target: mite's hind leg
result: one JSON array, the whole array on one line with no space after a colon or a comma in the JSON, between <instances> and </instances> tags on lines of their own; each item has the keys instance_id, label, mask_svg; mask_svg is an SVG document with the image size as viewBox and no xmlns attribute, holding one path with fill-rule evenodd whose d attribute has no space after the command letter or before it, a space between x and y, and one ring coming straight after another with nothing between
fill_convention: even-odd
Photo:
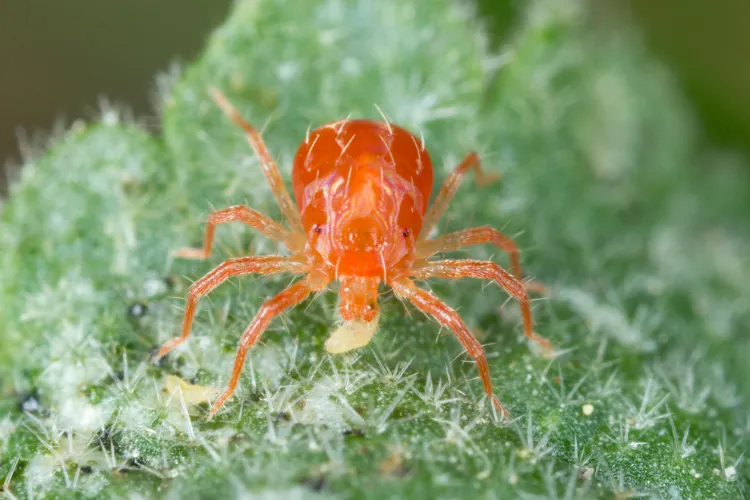
<instances>
[{"instance_id":1,"label":"mite's hind leg","mask_svg":"<svg viewBox=\"0 0 750 500\"><path fill-rule=\"evenodd\" d=\"M262 170L269 183L282 212L288 221L293 232L304 233L300 215L285 186L277 165L273 160L258 131L246 121L223 94L217 89L209 89L214 100L226 115L236 124L244 130L247 140L259 158Z\"/></svg>"},{"instance_id":2,"label":"mite's hind leg","mask_svg":"<svg viewBox=\"0 0 750 500\"><path fill-rule=\"evenodd\" d=\"M488 243L507 253L510 259L512 274L519 280L523 280L518 248L514 241L493 228L488 226L467 229L439 236L434 239L422 241L417 244L417 258L425 259L437 253L454 251L469 246ZM537 283L525 283L527 290L542 294L547 293L544 285Z\"/></svg>"},{"instance_id":3,"label":"mite's hind leg","mask_svg":"<svg viewBox=\"0 0 750 500\"><path fill-rule=\"evenodd\" d=\"M554 349L548 340L534 332L530 304L527 292L522 283L494 262L471 260L443 260L423 263L412 270L411 275L418 279L425 279L433 277L456 279L466 277L485 279L494 281L519 301L526 337L533 341L547 353L551 353Z\"/></svg>"},{"instance_id":4,"label":"mite's hind leg","mask_svg":"<svg viewBox=\"0 0 750 500\"><path fill-rule=\"evenodd\" d=\"M406 278L402 278L389 283L397 296L407 299L422 312L431 316L441 324L451 330L469 354L476 362L485 393L492 402L498 412L507 417L508 413L494 394L489 369L483 347L471 333L456 311L452 309L432 294L417 287L414 282Z\"/></svg>"},{"instance_id":5,"label":"mite's hind leg","mask_svg":"<svg viewBox=\"0 0 750 500\"><path fill-rule=\"evenodd\" d=\"M269 217L257 211L244 206L238 205L214 212L209 215L205 232L203 248L184 248L177 251L174 255L181 258L196 259L206 259L211 255L216 225L238 221L254 228L273 241L282 242L293 252L297 252L301 250L304 244L304 238L297 238L285 228Z\"/></svg>"},{"instance_id":6,"label":"mite's hind leg","mask_svg":"<svg viewBox=\"0 0 750 500\"><path fill-rule=\"evenodd\" d=\"M248 350L253 346L272 320L286 309L301 302L313 291L318 288L312 286L310 278L289 287L264 303L242 336L236 355L232 372L230 379L225 390L214 403L210 411L213 416L231 396L236 389Z\"/></svg>"},{"instance_id":7,"label":"mite's hind leg","mask_svg":"<svg viewBox=\"0 0 750 500\"><path fill-rule=\"evenodd\" d=\"M446 179L440 191L432 205L425 215L420 233L420 240L426 239L434 226L442 216L462 181L464 175L469 169L473 169L476 177L477 183L481 186L489 183L500 176L493 174L486 174L482 171L479 156L474 151L466 156L463 160L451 173Z\"/></svg>"},{"instance_id":8,"label":"mite's hind leg","mask_svg":"<svg viewBox=\"0 0 750 500\"><path fill-rule=\"evenodd\" d=\"M181 335L166 342L157 353L156 358L160 358L185 341L189 336L193 319L198 302L201 297L207 294L230 277L253 273L268 274L283 272L302 273L306 271L305 267L298 262L284 257L243 257L228 260L219 265L191 286L188 295L187 303L183 319Z\"/></svg>"}]
</instances>

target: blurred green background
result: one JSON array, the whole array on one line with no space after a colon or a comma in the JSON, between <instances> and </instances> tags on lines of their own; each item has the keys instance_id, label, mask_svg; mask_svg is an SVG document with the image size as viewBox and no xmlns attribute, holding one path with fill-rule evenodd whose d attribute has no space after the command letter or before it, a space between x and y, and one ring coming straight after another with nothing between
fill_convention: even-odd
<instances>
[{"instance_id":1,"label":"blurred green background","mask_svg":"<svg viewBox=\"0 0 750 500\"><path fill-rule=\"evenodd\" d=\"M91 118L97 115L101 96L116 104L124 104L149 126L158 127L153 97L156 87L155 75L168 69L173 62L187 61L198 52L207 34L223 19L232 0L132 0L117 2L90 0L59 2L29 0L0 2L0 165L19 162L19 132L29 138L49 132L56 122L68 123L77 118ZM654 53L672 67L699 115L710 140L717 145L750 151L750 2L743 0L720 0L710 3L698 0L592 0L593 20L603 29L615 29L623 22L633 22L641 29ZM496 42L512 29L522 0L478 0L480 12L487 20ZM0 175L0 192L6 176Z\"/></svg>"}]
</instances>

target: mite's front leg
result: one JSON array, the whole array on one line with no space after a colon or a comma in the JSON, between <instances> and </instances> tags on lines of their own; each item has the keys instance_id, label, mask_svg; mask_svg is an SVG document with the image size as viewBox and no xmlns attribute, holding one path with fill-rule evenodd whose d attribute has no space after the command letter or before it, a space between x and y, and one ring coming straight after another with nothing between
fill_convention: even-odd
<instances>
[{"instance_id":1,"label":"mite's front leg","mask_svg":"<svg viewBox=\"0 0 750 500\"><path fill-rule=\"evenodd\" d=\"M419 288L410 280L406 278L400 278L389 283L397 296L408 300L421 311L431 316L444 326L451 330L469 354L476 362L486 395L492 402L495 407L503 416L507 417L508 413L493 392L489 369L483 347L472 334L457 312L429 292Z\"/></svg>"},{"instance_id":2,"label":"mite's front leg","mask_svg":"<svg viewBox=\"0 0 750 500\"><path fill-rule=\"evenodd\" d=\"M326 284L311 277L292 285L264 303L242 336L236 356L231 376L226 389L214 403L210 411L213 416L232 395L238 384L248 350L254 345L273 319L286 309L303 301L313 291L321 290Z\"/></svg>"},{"instance_id":3,"label":"mite's front leg","mask_svg":"<svg viewBox=\"0 0 750 500\"><path fill-rule=\"evenodd\" d=\"M185 341L189 336L193 319L198 302L201 297L207 294L230 277L253 273L268 274L287 272L299 274L306 272L305 266L297 261L284 257L243 257L228 260L219 265L191 286L188 295L187 304L184 315L181 335L166 342L155 357L160 358Z\"/></svg>"}]
</instances>

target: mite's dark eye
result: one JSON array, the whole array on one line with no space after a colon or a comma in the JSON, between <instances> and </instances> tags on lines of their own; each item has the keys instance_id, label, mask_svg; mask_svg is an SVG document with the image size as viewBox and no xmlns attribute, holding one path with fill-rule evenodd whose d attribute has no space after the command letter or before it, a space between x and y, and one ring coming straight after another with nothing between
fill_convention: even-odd
<instances>
[{"instance_id":1,"label":"mite's dark eye","mask_svg":"<svg viewBox=\"0 0 750 500\"><path fill-rule=\"evenodd\" d=\"M321 234L323 230L322 226L318 225L316 225L315 227L314 225L313 231L317 234Z\"/></svg>"},{"instance_id":2,"label":"mite's dark eye","mask_svg":"<svg viewBox=\"0 0 750 500\"><path fill-rule=\"evenodd\" d=\"M410 233L409 229L403 229L402 234L404 238L408 238L410 234Z\"/></svg>"}]
</instances>

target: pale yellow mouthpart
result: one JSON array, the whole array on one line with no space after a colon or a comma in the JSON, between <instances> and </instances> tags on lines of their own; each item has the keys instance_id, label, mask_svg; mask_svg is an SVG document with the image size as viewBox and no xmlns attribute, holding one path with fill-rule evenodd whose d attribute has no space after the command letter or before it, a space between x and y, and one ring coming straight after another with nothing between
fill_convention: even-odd
<instances>
[{"instance_id":1,"label":"pale yellow mouthpart","mask_svg":"<svg viewBox=\"0 0 750 500\"><path fill-rule=\"evenodd\" d=\"M367 345L371 340L376 332L379 321L379 314L372 322L358 321L345 322L334 331L327 340L325 344L326 351L333 354L338 354L361 348Z\"/></svg>"}]
</instances>

